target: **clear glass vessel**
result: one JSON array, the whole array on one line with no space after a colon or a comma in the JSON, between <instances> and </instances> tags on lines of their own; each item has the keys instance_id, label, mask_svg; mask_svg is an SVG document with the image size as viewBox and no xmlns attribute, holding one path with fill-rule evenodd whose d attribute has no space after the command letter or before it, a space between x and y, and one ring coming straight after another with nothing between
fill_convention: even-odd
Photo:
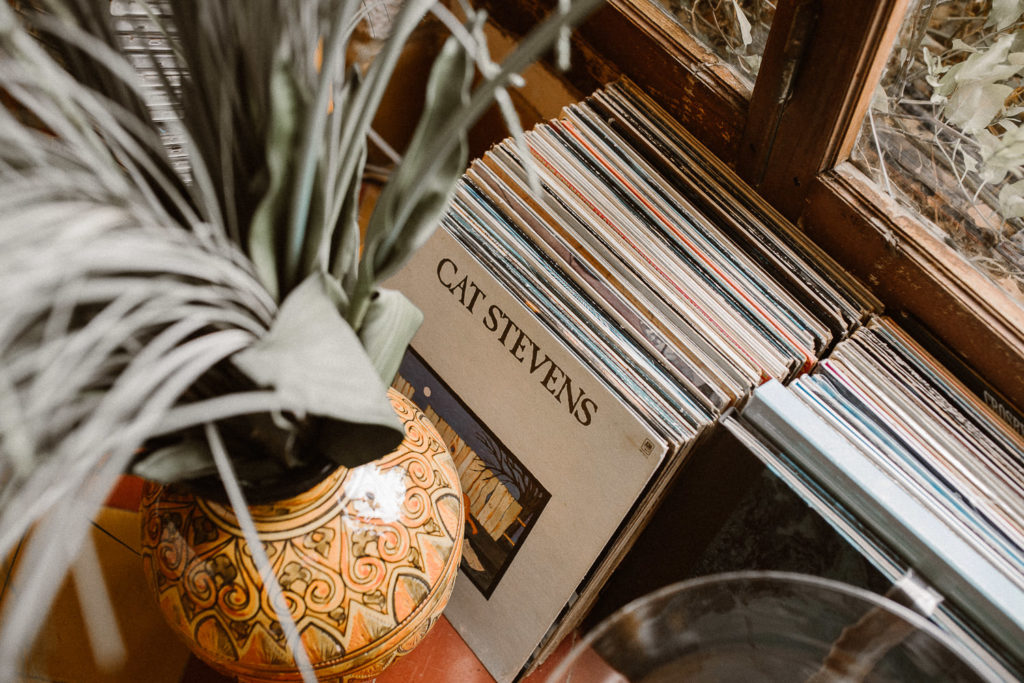
<instances>
[{"instance_id":1,"label":"clear glass vessel","mask_svg":"<svg viewBox=\"0 0 1024 683\"><path fill-rule=\"evenodd\" d=\"M972 662L969 650L916 612L882 596L843 583L807 575L777 572L739 572L704 577L675 584L638 599L606 619L576 645L549 677L549 683L583 683L660 682L787 681L814 683L842 681L989 681L998 679Z\"/></svg>"}]
</instances>

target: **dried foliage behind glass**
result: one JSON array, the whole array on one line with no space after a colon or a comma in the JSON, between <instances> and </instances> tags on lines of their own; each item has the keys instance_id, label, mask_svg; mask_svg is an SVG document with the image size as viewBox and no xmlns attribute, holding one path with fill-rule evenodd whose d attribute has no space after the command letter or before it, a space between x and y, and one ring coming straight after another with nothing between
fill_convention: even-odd
<instances>
[{"instance_id":1,"label":"dried foliage behind glass","mask_svg":"<svg viewBox=\"0 0 1024 683\"><path fill-rule=\"evenodd\" d=\"M771 0L654 0L677 20L688 33L708 47L714 55L734 68L738 75L751 87L757 74L771 23L775 13L775 3Z\"/></svg>"},{"instance_id":2,"label":"dried foliage behind glass","mask_svg":"<svg viewBox=\"0 0 1024 683\"><path fill-rule=\"evenodd\" d=\"M935 225L944 239L1022 302L1024 299L1024 121L1024 0L920 0L911 7L860 136L853 160L882 186Z\"/></svg>"}]
</instances>

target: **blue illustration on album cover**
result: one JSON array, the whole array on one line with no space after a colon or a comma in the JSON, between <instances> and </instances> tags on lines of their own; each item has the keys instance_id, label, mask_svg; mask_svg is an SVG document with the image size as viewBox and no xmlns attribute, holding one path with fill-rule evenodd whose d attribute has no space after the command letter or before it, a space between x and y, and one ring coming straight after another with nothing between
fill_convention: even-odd
<instances>
[{"instance_id":1,"label":"blue illustration on album cover","mask_svg":"<svg viewBox=\"0 0 1024 683\"><path fill-rule=\"evenodd\" d=\"M530 532L550 498L550 494L519 460L475 414L471 411L411 348L403 360L394 385L416 403L433 422L450 450L459 473L466 513L465 536L461 569L486 598L490 596Z\"/></svg>"}]
</instances>

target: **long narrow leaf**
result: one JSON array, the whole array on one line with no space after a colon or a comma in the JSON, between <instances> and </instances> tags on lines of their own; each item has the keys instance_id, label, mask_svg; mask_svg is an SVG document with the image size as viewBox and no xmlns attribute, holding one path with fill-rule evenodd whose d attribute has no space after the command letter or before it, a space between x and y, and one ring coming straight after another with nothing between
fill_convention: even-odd
<instances>
[{"instance_id":1,"label":"long narrow leaf","mask_svg":"<svg viewBox=\"0 0 1024 683\"><path fill-rule=\"evenodd\" d=\"M367 229L366 248L367 256L371 257L373 277L383 279L394 271L393 264L401 264L432 232L449 201L457 180L464 173L468 152L465 128L456 134L444 158L440 161L426 158L438 130L465 106L474 72L473 58L456 38L450 37L435 60L428 82L424 111L405 153L403 163L392 176L379 197ZM410 196L415 196L415 205L405 208ZM423 173L428 166L433 166L434 173Z\"/></svg>"},{"instance_id":2,"label":"long narrow leaf","mask_svg":"<svg viewBox=\"0 0 1024 683\"><path fill-rule=\"evenodd\" d=\"M394 20L389 37L370 65L365 82L357 91L340 132L338 154L341 164L338 177L344 179L351 178L359 158L353 152L365 143L366 134L373 120L407 40L436 0L406 0Z\"/></svg>"},{"instance_id":3,"label":"long narrow leaf","mask_svg":"<svg viewBox=\"0 0 1024 683\"><path fill-rule=\"evenodd\" d=\"M318 157L322 152L321 147L328 116L328 106L335 81L334 74L344 71L344 57L348 34L346 30L355 9L355 2L344 2L335 8L329 26L320 77L315 97L308 112L296 165L286 232L284 263L284 277L289 288L302 279L303 274L298 271L308 233L307 224L314 182L314 171Z\"/></svg>"},{"instance_id":4,"label":"long narrow leaf","mask_svg":"<svg viewBox=\"0 0 1024 683\"><path fill-rule=\"evenodd\" d=\"M508 85L519 73L551 47L561 34L565 26L575 26L602 4L604 0L574 0L570 9L563 13L554 13L524 37L517 47L502 63L499 71L476 88L465 105L454 115L448 118L432 139L430 149L423 154L427 162L423 172L426 176L438 172L448 158L451 148L457 144L459 132L472 126L493 102L495 91ZM415 210L420 193L428 191L424 186L413 186L412 195L402 205L400 213L395 217L395 224L403 224ZM393 269L401 264L391 264Z\"/></svg>"},{"instance_id":5,"label":"long narrow leaf","mask_svg":"<svg viewBox=\"0 0 1024 683\"><path fill-rule=\"evenodd\" d=\"M249 253L265 286L276 297L281 294L284 285L279 267L278 253L284 246L276 227L277 222L285 219L290 200L288 192L292 170L290 164L290 148L295 144L302 108L299 95L286 57L282 54L275 63L270 78L271 122L266 143L266 149L270 184L252 219L248 240Z\"/></svg>"},{"instance_id":6,"label":"long narrow leaf","mask_svg":"<svg viewBox=\"0 0 1024 683\"><path fill-rule=\"evenodd\" d=\"M219 434L212 424L206 426L206 434L214 461L224 484L230 503L245 537L265 590L268 594L268 599L275 613L295 662L304 683L316 683L317 679L297 628L289 610L280 585L276 578L260 537L251 516Z\"/></svg>"}]
</instances>

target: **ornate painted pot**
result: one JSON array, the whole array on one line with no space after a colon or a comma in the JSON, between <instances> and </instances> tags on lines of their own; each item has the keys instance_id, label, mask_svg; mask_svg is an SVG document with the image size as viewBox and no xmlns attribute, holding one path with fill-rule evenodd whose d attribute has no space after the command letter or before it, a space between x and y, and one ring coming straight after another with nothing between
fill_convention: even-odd
<instances>
[{"instance_id":1,"label":"ornate painted pot","mask_svg":"<svg viewBox=\"0 0 1024 683\"><path fill-rule=\"evenodd\" d=\"M411 401L392 388L389 398L405 425L406 437L400 447L383 459L352 470L341 468L306 492L279 502L249 508L314 670L321 682L373 679L397 657L413 649L437 619L450 596L460 561L464 515L457 471L436 429ZM301 679L231 506L147 483L141 510L143 567L165 618L185 639L195 654L215 669L244 681L297 681Z\"/></svg>"}]
</instances>

